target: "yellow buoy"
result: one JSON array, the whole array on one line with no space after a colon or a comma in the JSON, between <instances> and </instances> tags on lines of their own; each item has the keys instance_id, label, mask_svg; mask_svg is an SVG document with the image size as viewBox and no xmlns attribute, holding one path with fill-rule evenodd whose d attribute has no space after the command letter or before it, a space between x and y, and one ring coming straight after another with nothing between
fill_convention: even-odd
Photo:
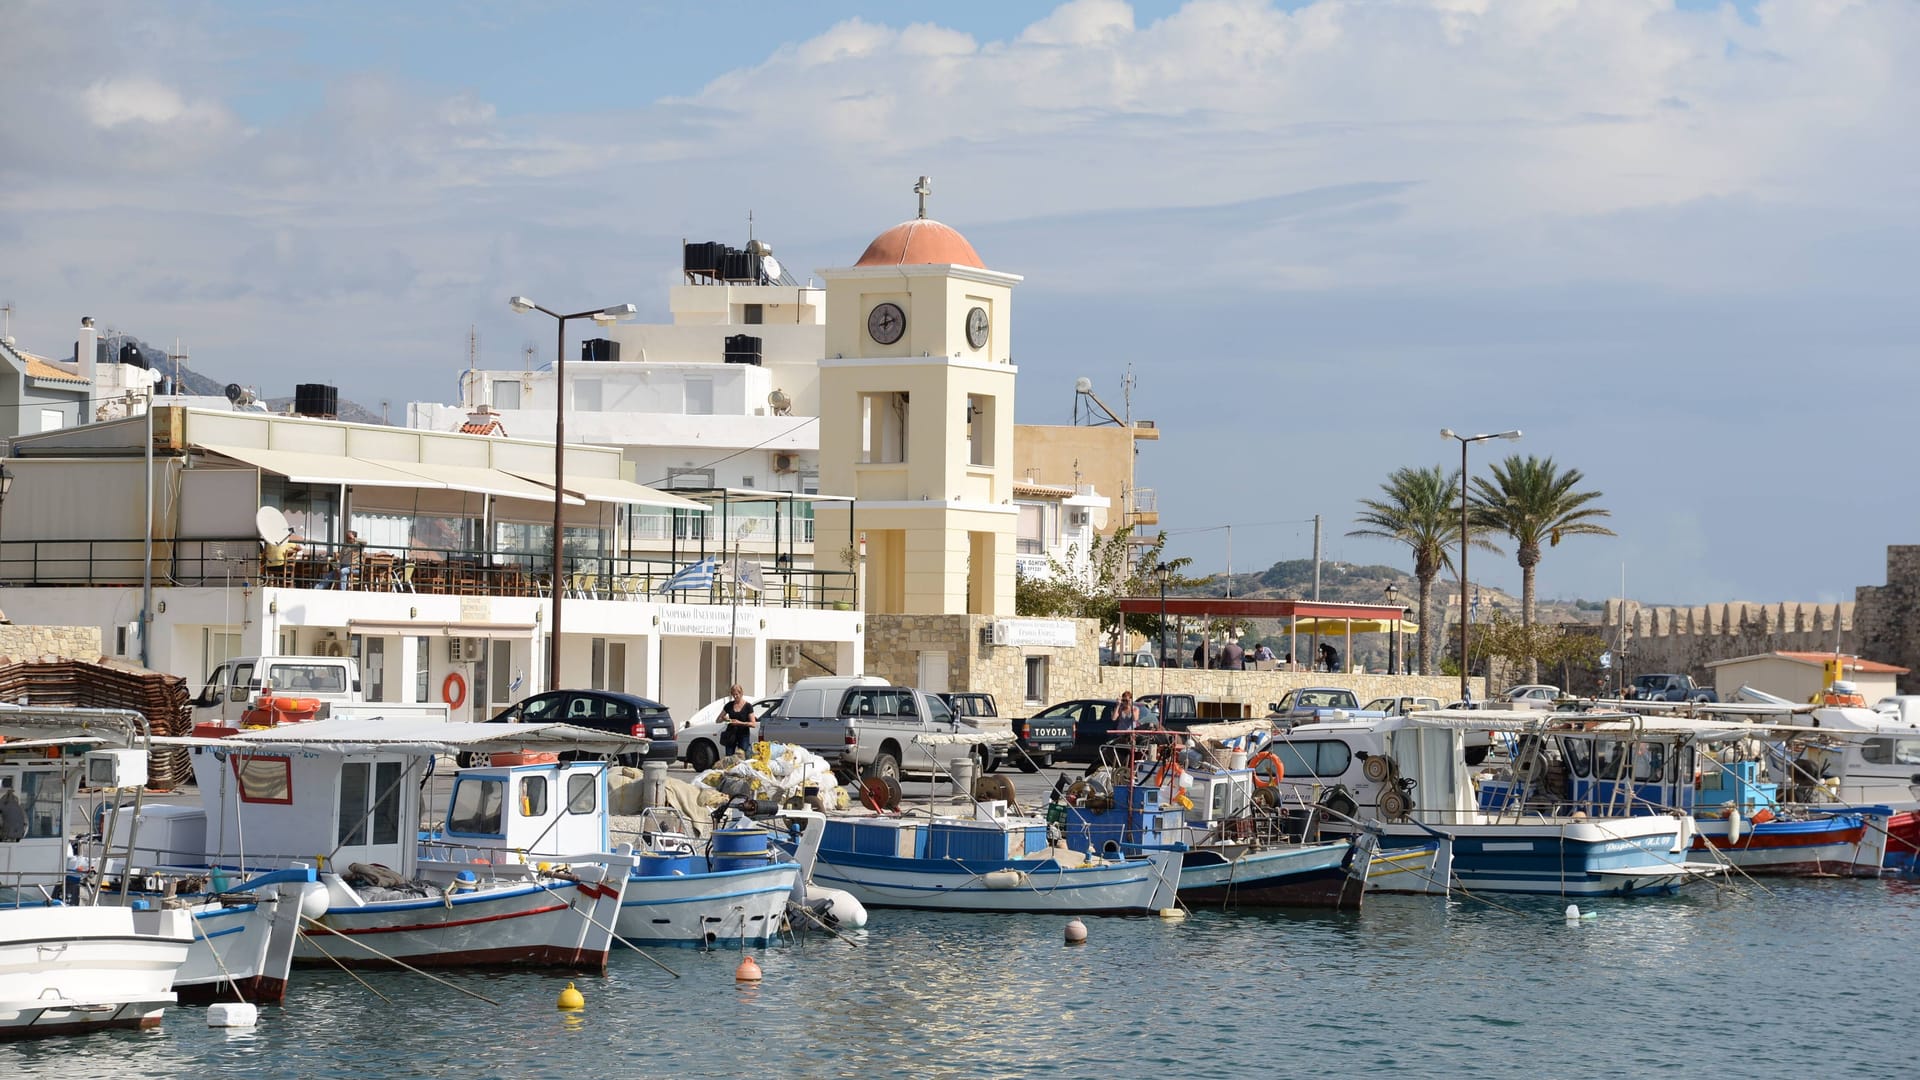
<instances>
[{"instance_id":1,"label":"yellow buoy","mask_svg":"<svg viewBox=\"0 0 1920 1080\"><path fill-rule=\"evenodd\" d=\"M1187 916L1186 910L1176 907L1159 910L1157 914L1164 920L1169 921L1175 921L1184 920Z\"/></svg>"},{"instance_id":2,"label":"yellow buoy","mask_svg":"<svg viewBox=\"0 0 1920 1080\"><path fill-rule=\"evenodd\" d=\"M566 988L560 993L557 1003L557 1007L562 1010L576 1010L583 1009L585 1004L583 995L579 992L573 983L569 982Z\"/></svg>"},{"instance_id":3,"label":"yellow buoy","mask_svg":"<svg viewBox=\"0 0 1920 1080\"><path fill-rule=\"evenodd\" d=\"M736 968L735 977L738 982L758 982L762 980L763 976L760 966L751 956L744 956Z\"/></svg>"}]
</instances>

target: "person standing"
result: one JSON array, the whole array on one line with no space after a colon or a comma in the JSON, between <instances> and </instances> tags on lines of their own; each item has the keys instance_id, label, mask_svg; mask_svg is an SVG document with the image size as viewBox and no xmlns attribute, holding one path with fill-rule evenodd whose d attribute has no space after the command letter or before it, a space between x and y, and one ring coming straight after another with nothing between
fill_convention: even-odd
<instances>
[{"instance_id":1,"label":"person standing","mask_svg":"<svg viewBox=\"0 0 1920 1080\"><path fill-rule=\"evenodd\" d=\"M731 687L731 698L722 710L721 717L725 725L721 739L722 747L725 753L745 755L747 747L751 746L754 721L752 702L747 701L742 687L736 684Z\"/></svg>"},{"instance_id":2,"label":"person standing","mask_svg":"<svg viewBox=\"0 0 1920 1080\"><path fill-rule=\"evenodd\" d=\"M1113 731L1132 731L1139 726L1140 711L1130 690L1123 690L1113 712Z\"/></svg>"},{"instance_id":3,"label":"person standing","mask_svg":"<svg viewBox=\"0 0 1920 1080\"><path fill-rule=\"evenodd\" d=\"M1234 638L1229 638L1220 651L1218 667L1228 670L1243 670L1245 666L1245 654L1241 645Z\"/></svg>"}]
</instances>

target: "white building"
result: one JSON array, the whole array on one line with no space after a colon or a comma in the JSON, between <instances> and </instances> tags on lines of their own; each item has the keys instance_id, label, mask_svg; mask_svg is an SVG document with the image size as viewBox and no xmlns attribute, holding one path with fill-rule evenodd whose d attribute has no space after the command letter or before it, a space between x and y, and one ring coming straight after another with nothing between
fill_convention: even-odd
<instances>
[{"instance_id":1,"label":"white building","mask_svg":"<svg viewBox=\"0 0 1920 1080\"><path fill-rule=\"evenodd\" d=\"M553 448L551 442L401 429L244 412L162 407L144 415L18 439L7 464L15 479L0 512L0 604L15 622L98 626L115 653L199 683L227 655L353 653L363 661L365 689L372 700L419 702L451 697L455 675L468 688L462 714L479 720L544 686L552 618ZM710 507L625 481L618 450L569 445L564 483L563 684L618 689L661 700L681 716L720 695L735 677L757 695L785 688L788 670L768 664L774 657L815 670L860 671L863 621L853 609L853 575L810 571L765 596L737 596L720 585L668 594L659 589L674 572L715 552L673 539L638 554L626 538L631 521L705 519ZM276 509L302 541L300 555L283 567L262 567L261 510ZM351 528L362 543L345 589L330 587ZM152 468L144 450L151 429Z\"/></svg>"}]
</instances>

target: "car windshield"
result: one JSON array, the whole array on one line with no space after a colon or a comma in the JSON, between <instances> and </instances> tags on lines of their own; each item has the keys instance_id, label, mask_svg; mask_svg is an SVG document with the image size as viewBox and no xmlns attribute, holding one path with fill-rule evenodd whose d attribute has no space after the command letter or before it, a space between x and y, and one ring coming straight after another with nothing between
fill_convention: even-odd
<instances>
[{"instance_id":1,"label":"car windshield","mask_svg":"<svg viewBox=\"0 0 1920 1080\"><path fill-rule=\"evenodd\" d=\"M1300 692L1299 696L1295 703L1297 706L1318 707L1351 708L1355 706L1356 700L1351 692L1335 690L1305 690Z\"/></svg>"}]
</instances>

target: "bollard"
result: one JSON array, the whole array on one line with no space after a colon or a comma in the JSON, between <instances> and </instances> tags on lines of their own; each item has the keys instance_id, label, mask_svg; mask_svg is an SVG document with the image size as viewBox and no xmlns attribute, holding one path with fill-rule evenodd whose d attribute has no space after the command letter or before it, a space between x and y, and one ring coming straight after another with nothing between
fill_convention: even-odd
<instances>
[{"instance_id":1,"label":"bollard","mask_svg":"<svg viewBox=\"0 0 1920 1080\"><path fill-rule=\"evenodd\" d=\"M668 763L664 761L648 760L642 763L642 775L640 792L642 809L662 806L664 799L665 781L667 777Z\"/></svg>"}]
</instances>

